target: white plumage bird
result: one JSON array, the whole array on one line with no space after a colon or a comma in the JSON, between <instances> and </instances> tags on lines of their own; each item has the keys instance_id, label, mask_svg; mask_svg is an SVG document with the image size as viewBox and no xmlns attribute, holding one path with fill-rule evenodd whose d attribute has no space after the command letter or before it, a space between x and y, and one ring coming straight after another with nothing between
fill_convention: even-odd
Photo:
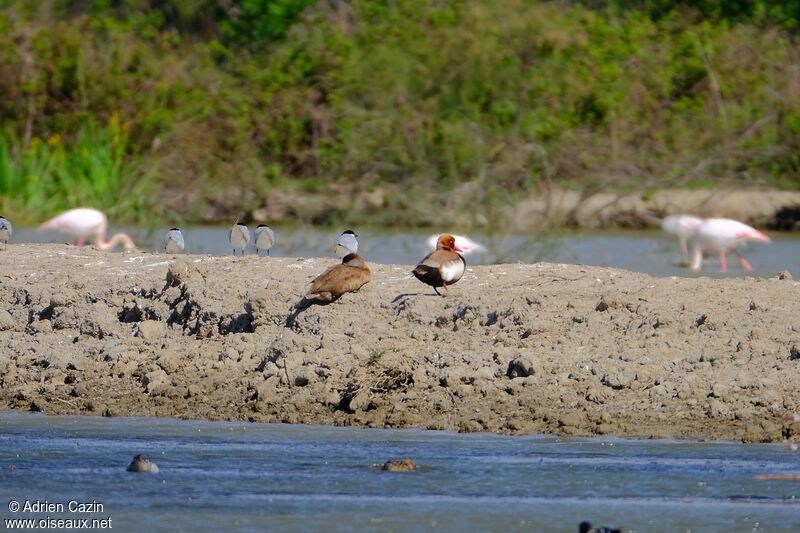
<instances>
[{"instance_id":1,"label":"white plumage bird","mask_svg":"<svg viewBox=\"0 0 800 533\"><path fill-rule=\"evenodd\" d=\"M7 243L11 238L13 234L13 228L11 223L4 217L0 215L0 241L2 241L4 245L4 250L7 246Z\"/></svg>"},{"instance_id":2,"label":"white plumage bird","mask_svg":"<svg viewBox=\"0 0 800 533\"><path fill-rule=\"evenodd\" d=\"M770 242L770 238L760 231L740 222L724 218L713 218L704 221L696 227L693 235L694 241L694 248L690 267L694 270L701 269L704 252L718 252L720 260L720 271L727 272L727 262L726 255L728 251L732 251L737 257L740 264L745 271L752 271L752 268L737 249L738 246L750 241Z\"/></svg>"},{"instance_id":3,"label":"white plumage bird","mask_svg":"<svg viewBox=\"0 0 800 533\"><path fill-rule=\"evenodd\" d=\"M241 250L241 255L244 255L245 249L250 241L250 232L245 224L237 222L234 226L232 226L229 232L229 241L235 256L237 250Z\"/></svg>"},{"instance_id":4,"label":"white plumage bird","mask_svg":"<svg viewBox=\"0 0 800 533\"><path fill-rule=\"evenodd\" d=\"M334 251L338 258L343 258L350 254L356 254L358 251L358 243L357 239L358 235L352 230L346 230L337 238Z\"/></svg>"},{"instance_id":5,"label":"white plumage bird","mask_svg":"<svg viewBox=\"0 0 800 533\"><path fill-rule=\"evenodd\" d=\"M173 227L167 233L164 240L164 249L166 253L171 254L182 253L185 249L184 238L179 228Z\"/></svg>"},{"instance_id":6,"label":"white plumage bird","mask_svg":"<svg viewBox=\"0 0 800 533\"><path fill-rule=\"evenodd\" d=\"M266 250L268 256L272 246L275 244L275 233L270 227L265 224L259 224L255 230L255 244L257 255L262 250Z\"/></svg>"},{"instance_id":7,"label":"white plumage bird","mask_svg":"<svg viewBox=\"0 0 800 533\"><path fill-rule=\"evenodd\" d=\"M120 246L128 250L135 248L135 244L129 236L123 233L117 233L108 240L104 239L107 228L107 218L102 212L91 208L77 208L65 212L51 219L39 226L39 231L58 231L74 241L75 245L81 246L87 241L92 243L102 250L108 250Z\"/></svg>"},{"instance_id":8,"label":"white plumage bird","mask_svg":"<svg viewBox=\"0 0 800 533\"><path fill-rule=\"evenodd\" d=\"M486 248L479 243L465 236L451 234L455 239L455 244L460 250L463 255L468 255L475 252L485 252ZM429 250L436 250L440 236L445 234L436 234L430 236L427 241L427 246Z\"/></svg>"},{"instance_id":9,"label":"white plumage bird","mask_svg":"<svg viewBox=\"0 0 800 533\"><path fill-rule=\"evenodd\" d=\"M673 215L663 218L661 225L662 231L678 238L683 262L688 264L689 260L688 242L692 237L697 226L703 222L703 219L692 215L680 214L682 215Z\"/></svg>"}]
</instances>

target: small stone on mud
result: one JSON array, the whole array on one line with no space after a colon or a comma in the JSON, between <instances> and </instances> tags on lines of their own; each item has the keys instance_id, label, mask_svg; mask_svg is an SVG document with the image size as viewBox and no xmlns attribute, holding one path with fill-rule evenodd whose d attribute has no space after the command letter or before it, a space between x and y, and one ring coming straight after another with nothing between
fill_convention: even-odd
<instances>
[{"instance_id":1,"label":"small stone on mud","mask_svg":"<svg viewBox=\"0 0 800 533\"><path fill-rule=\"evenodd\" d=\"M778 273L777 273L776 277L780 280L785 281L790 281L793 279L791 273L788 271L782 271Z\"/></svg>"},{"instance_id":2,"label":"small stone on mud","mask_svg":"<svg viewBox=\"0 0 800 533\"><path fill-rule=\"evenodd\" d=\"M189 276L190 266L184 259L178 259L169 265L166 277L166 282L168 286L173 287L185 283Z\"/></svg>"},{"instance_id":3,"label":"small stone on mud","mask_svg":"<svg viewBox=\"0 0 800 533\"><path fill-rule=\"evenodd\" d=\"M106 336L113 336L115 332L119 329L119 323L118 318L109 306L101 302L96 302L83 311L89 316L80 323L80 334L96 338L102 339Z\"/></svg>"},{"instance_id":4,"label":"small stone on mud","mask_svg":"<svg viewBox=\"0 0 800 533\"><path fill-rule=\"evenodd\" d=\"M353 397L350 401L349 406L350 410L355 412L362 411L368 411L373 405L372 401L370 397L367 393L362 391L353 396Z\"/></svg>"},{"instance_id":5,"label":"small stone on mud","mask_svg":"<svg viewBox=\"0 0 800 533\"><path fill-rule=\"evenodd\" d=\"M46 319L31 322L28 326L28 330L30 334L52 333L53 329L52 322Z\"/></svg>"},{"instance_id":6,"label":"small stone on mud","mask_svg":"<svg viewBox=\"0 0 800 533\"><path fill-rule=\"evenodd\" d=\"M76 397L86 396L90 391L89 387L84 383L76 383L73 387L69 396Z\"/></svg>"},{"instance_id":7,"label":"small stone on mud","mask_svg":"<svg viewBox=\"0 0 800 533\"><path fill-rule=\"evenodd\" d=\"M793 361L800 360L800 347L799 349L797 345L792 345L790 349L790 353L788 359Z\"/></svg>"},{"instance_id":8,"label":"small stone on mud","mask_svg":"<svg viewBox=\"0 0 800 533\"><path fill-rule=\"evenodd\" d=\"M153 320L146 320L139 323L137 336L147 340L151 340L162 337L166 335L166 326L161 322Z\"/></svg>"},{"instance_id":9,"label":"small stone on mud","mask_svg":"<svg viewBox=\"0 0 800 533\"><path fill-rule=\"evenodd\" d=\"M484 380L491 380L495 379L495 369L491 367L482 367L477 370L476 374L476 378Z\"/></svg>"},{"instance_id":10,"label":"small stone on mud","mask_svg":"<svg viewBox=\"0 0 800 533\"><path fill-rule=\"evenodd\" d=\"M6 331L14 328L16 323L12 316L8 311L4 309L0 309L0 331Z\"/></svg>"},{"instance_id":11,"label":"small stone on mud","mask_svg":"<svg viewBox=\"0 0 800 533\"><path fill-rule=\"evenodd\" d=\"M417 465L413 460L409 459L404 459L400 460L392 460L386 461L382 467L382 471L397 472L403 472L412 471L417 469Z\"/></svg>"},{"instance_id":12,"label":"small stone on mud","mask_svg":"<svg viewBox=\"0 0 800 533\"><path fill-rule=\"evenodd\" d=\"M180 354L174 350L166 349L158 355L157 363L163 370L169 374L176 372L182 365L183 359Z\"/></svg>"},{"instance_id":13,"label":"small stone on mud","mask_svg":"<svg viewBox=\"0 0 800 533\"><path fill-rule=\"evenodd\" d=\"M255 399L265 401L274 400L278 394L278 388L279 378L271 378L255 386Z\"/></svg>"},{"instance_id":14,"label":"small stone on mud","mask_svg":"<svg viewBox=\"0 0 800 533\"><path fill-rule=\"evenodd\" d=\"M585 418L575 413L567 413L559 417L558 422L558 427L581 427Z\"/></svg>"},{"instance_id":15,"label":"small stone on mud","mask_svg":"<svg viewBox=\"0 0 800 533\"><path fill-rule=\"evenodd\" d=\"M746 426L742 441L746 443L777 442L782 440L782 426L774 422L767 420L757 424L753 423Z\"/></svg>"},{"instance_id":16,"label":"small stone on mud","mask_svg":"<svg viewBox=\"0 0 800 533\"><path fill-rule=\"evenodd\" d=\"M149 372L145 375L142 381L143 385L145 385L145 390L152 396L163 395L168 389L170 385L170 381L165 371L160 368L154 371Z\"/></svg>"},{"instance_id":17,"label":"small stone on mud","mask_svg":"<svg viewBox=\"0 0 800 533\"><path fill-rule=\"evenodd\" d=\"M508 367L507 376L511 378L524 377L534 376L537 372L537 363L531 356L520 356L510 362Z\"/></svg>"}]
</instances>

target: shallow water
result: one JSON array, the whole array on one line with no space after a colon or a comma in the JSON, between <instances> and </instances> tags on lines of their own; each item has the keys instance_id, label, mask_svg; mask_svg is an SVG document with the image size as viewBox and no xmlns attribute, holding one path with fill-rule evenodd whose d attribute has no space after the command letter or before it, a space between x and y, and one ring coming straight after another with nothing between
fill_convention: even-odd
<instances>
[{"instance_id":1,"label":"shallow water","mask_svg":"<svg viewBox=\"0 0 800 533\"><path fill-rule=\"evenodd\" d=\"M467 255L468 264L488 264L508 262L532 263L542 261L614 267L661 276L737 276L746 274L740 267L733 256L729 256L730 271L726 274L718 273L718 259L710 257L702 272L698 274L681 265L677 241L668 240L658 231L630 231L534 235L488 236L474 234L469 236L487 247L486 252ZM429 233L409 231L396 232L359 230L360 253L370 262L389 264L416 264L428 251L426 243ZM800 277L800 233L772 234L772 244L755 243L741 249L754 268L752 275L768 277L786 269L795 277ZM331 255L337 232L276 227L277 243L270 252L270 256L315 257ZM183 230L188 252L217 255L231 254L226 228L194 227ZM15 235L14 242L59 242L57 235L39 233L29 229L21 229ZM139 243L145 243L148 250L159 250L163 245L163 235L159 233L150 234L133 232ZM248 253L255 253L252 243Z\"/></svg>"},{"instance_id":2,"label":"shallow water","mask_svg":"<svg viewBox=\"0 0 800 533\"><path fill-rule=\"evenodd\" d=\"M800 472L800 456L774 444L747 445L726 442L642 441L615 439L567 439L537 436L514 437L412 430L386 430L131 418L52 417L36 414L0 413L0 518L111 518L113 529L125 531L264 531L532 531L575 532L581 519L633 531L800 531L800 481L753 481L754 474ZM8 501L38 500L65 504L70 500L100 502L104 511L90 515L9 512ZM160 465L159 474L134 474L124 471L132 456L140 452ZM379 465L389 458L414 458L420 470L410 473L382 473Z\"/></svg>"}]
</instances>

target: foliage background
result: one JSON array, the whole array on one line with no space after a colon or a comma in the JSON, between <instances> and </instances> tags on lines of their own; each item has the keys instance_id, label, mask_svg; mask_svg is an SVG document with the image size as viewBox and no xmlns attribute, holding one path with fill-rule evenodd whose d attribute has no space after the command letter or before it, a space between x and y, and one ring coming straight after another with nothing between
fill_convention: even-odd
<instances>
[{"instance_id":1,"label":"foliage background","mask_svg":"<svg viewBox=\"0 0 800 533\"><path fill-rule=\"evenodd\" d=\"M121 220L217 221L252 212L269 219L319 223L345 222L411 226L432 224L446 211L468 213L461 223L481 224L500 219L508 206L556 187L585 192L647 190L668 187L764 186L800 189L800 62L797 36L800 2L755 0L668 2L663 0L601 1L331 0L0 0L0 204L4 213L32 223L65 208L93 204Z\"/></svg>"}]
</instances>

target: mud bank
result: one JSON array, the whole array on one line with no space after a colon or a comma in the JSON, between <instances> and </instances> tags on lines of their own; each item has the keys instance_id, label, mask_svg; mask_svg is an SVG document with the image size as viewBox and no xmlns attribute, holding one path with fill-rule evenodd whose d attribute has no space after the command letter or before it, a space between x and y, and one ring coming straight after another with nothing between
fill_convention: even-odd
<instances>
[{"instance_id":1,"label":"mud bank","mask_svg":"<svg viewBox=\"0 0 800 533\"><path fill-rule=\"evenodd\" d=\"M703 217L728 217L761 228L789 231L800 230L800 192L771 189L723 189L705 190L661 189L656 191L621 193L599 191L594 193L557 188L536 192L516 203L500 208L490 216L481 206L484 201L471 187L463 186L454 190L446 206L421 202L410 206L402 219L417 226L434 228L444 226L482 229L501 227L513 232L541 231L543 227L569 227L586 229L609 228L657 228L664 216L688 213ZM385 193L379 190L355 196L350 193L333 194L329 192L315 194L304 192L302 196L279 191L271 192L266 204L247 215L255 222L303 222L319 224L330 223L332 218L368 226L385 207ZM205 223L228 223L237 216L239 207L218 208L201 216ZM366 215L367 219L353 218L353 213Z\"/></svg>"},{"instance_id":2,"label":"mud bank","mask_svg":"<svg viewBox=\"0 0 800 533\"><path fill-rule=\"evenodd\" d=\"M16 245L0 254L0 407L9 409L116 416L152 416L502 432L705 438L766 441L800 437L800 427L782 422L783 415L800 411L800 283L787 279L661 279L614 269L555 264L476 266L443 299L411 277L407 266L373 265L373 282L336 303L291 313L311 279L336 260L171 256L138 253L114 254L60 245Z\"/></svg>"},{"instance_id":3,"label":"mud bank","mask_svg":"<svg viewBox=\"0 0 800 533\"><path fill-rule=\"evenodd\" d=\"M634 192L622 194L607 192L599 192L586 196L574 191L554 189L548 193L531 197L517 205L511 219L511 227L521 231L536 229L546 224L565 225L580 228L612 228L617 227L638 228L659 227L663 216L688 213L706 218L717 217L732 218L754 226L776 230L800 230L800 192L769 189L763 190L734 189L700 190L664 189L652 192Z\"/></svg>"}]
</instances>

